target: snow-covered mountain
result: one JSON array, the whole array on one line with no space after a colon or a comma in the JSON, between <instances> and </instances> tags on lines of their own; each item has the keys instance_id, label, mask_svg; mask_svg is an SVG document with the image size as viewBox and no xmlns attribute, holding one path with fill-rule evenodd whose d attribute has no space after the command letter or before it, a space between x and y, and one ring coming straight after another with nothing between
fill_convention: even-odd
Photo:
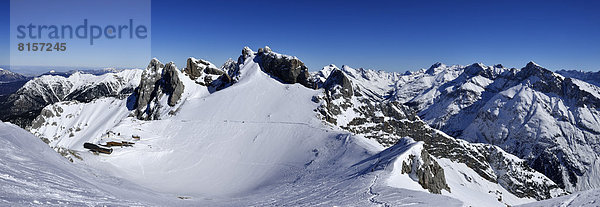
<instances>
[{"instance_id":1,"label":"snow-covered mountain","mask_svg":"<svg viewBox=\"0 0 600 207\"><path fill-rule=\"evenodd\" d=\"M488 66L478 63L467 66L447 66L438 62L429 68L399 75L391 73L377 77L376 86L371 83L374 76L366 73L363 69L351 70L344 66L340 71L355 85L351 91L361 91L360 97L370 97L364 101L351 99L332 104L341 106L342 110L329 107L329 112L342 111L334 117L330 114L325 114L330 123L334 118L337 125L352 128L357 132L372 133L372 137L393 145L395 138L379 131L392 131L400 127L395 128L373 125L378 119L369 119L374 110L371 102L378 103L377 98L385 101L396 102L415 110L418 116L430 126L440 130L451 136L473 142L487 143L498 147L527 161L527 165L549 177L560 186L570 191L598 188L600 180L596 177L600 163L596 162L600 153L597 148L599 138L597 126L600 126L598 112L599 88L593 84L594 73L578 73L571 71L559 71L569 77L566 77L543 68L532 62L522 69L506 68L501 65ZM335 66L328 66L313 75L322 83ZM364 125L370 127L356 127L352 125Z\"/></svg>"},{"instance_id":2,"label":"snow-covered mountain","mask_svg":"<svg viewBox=\"0 0 600 207\"><path fill-rule=\"evenodd\" d=\"M493 67L477 64L459 68L457 75L446 79L436 78L431 89L418 84L413 91L418 95L402 96L397 100L406 100L405 104L417 110L420 117L430 125L458 138L473 142L489 143L500 147L506 151L527 160L530 166L536 170L543 173L560 185L570 191L597 188L600 184L597 175L600 164L596 162L600 152L595 147L598 143L598 111L600 96L598 87L580 80L564 77L541 67L532 62L522 69L507 69L498 65ZM439 73L436 77L443 73L453 73L458 70L435 64L430 70L438 68ZM428 75L416 79L425 79Z\"/></svg>"},{"instance_id":3,"label":"snow-covered mountain","mask_svg":"<svg viewBox=\"0 0 600 207\"><path fill-rule=\"evenodd\" d=\"M573 194L559 197L542 201L534 202L521 205L517 205L520 207L595 207L599 206L600 198L600 190L596 189L594 190L590 190L574 193Z\"/></svg>"},{"instance_id":4,"label":"snow-covered mountain","mask_svg":"<svg viewBox=\"0 0 600 207\"><path fill-rule=\"evenodd\" d=\"M445 66L448 70L437 68L402 74L351 68L345 65L340 69L333 65L311 74L298 58L273 52L266 46L257 52L245 47L237 61L229 60L219 68L205 60L189 58L185 68L180 70L172 63L164 64L153 58L147 69L139 72L135 90L128 98L103 96L83 101L74 99L59 101L46 106L28 129L75 164L106 170L109 174L151 189L157 193L185 197L191 204L246 205L367 205L420 203L426 206L441 205L501 206L518 204L564 195L564 191L548 177L529 168L526 161L490 144L475 144L454 138L422 121L415 110L404 105L428 89L426 85L431 84L439 88L462 74L461 66ZM85 142L102 144L109 141L135 142L133 147L115 148L111 155L93 155L82 147ZM420 86L407 93L409 83ZM141 136L139 141L133 140L132 135ZM432 199L430 193L443 195ZM427 100L428 95L422 95L420 100Z\"/></svg>"},{"instance_id":5,"label":"snow-covered mountain","mask_svg":"<svg viewBox=\"0 0 600 207\"><path fill-rule=\"evenodd\" d=\"M567 70L560 70L555 72L565 77L577 79L582 80L588 83L598 86L600 86L600 71L594 72L587 71Z\"/></svg>"},{"instance_id":6,"label":"snow-covered mountain","mask_svg":"<svg viewBox=\"0 0 600 207\"><path fill-rule=\"evenodd\" d=\"M62 101L71 101L88 102L101 97L111 96L114 97L125 98L130 95L140 82L142 70L135 69L114 73L108 73L99 76L77 72L67 77L46 75L35 78L31 80L1 103L0 112L0 120L9 121L22 127L26 127L32 124L31 121L40 114L41 109L50 104Z\"/></svg>"},{"instance_id":7,"label":"snow-covered mountain","mask_svg":"<svg viewBox=\"0 0 600 207\"><path fill-rule=\"evenodd\" d=\"M418 117L414 111L394 100L393 95L385 87L395 88L397 74L389 74L367 70L355 70L346 66L339 70L334 66L327 66L322 71L315 74L317 80L322 80L322 74L329 74L328 78L320 82L326 93L312 99L320 103L319 111L324 120L351 132L376 140L385 146L390 146L396 143L403 137L411 137L416 140L424 142L425 149L434 156L446 160L446 171L456 172L457 165L465 165L477 173L470 175L480 183L488 182L496 184L496 188L504 189L520 197L543 199L554 197L563 193L561 189L545 176L529 168L525 162L507 153L495 146L483 144L472 144L462 140L458 140L430 127ZM380 85L375 87L367 80L377 80ZM470 178L460 183L464 187ZM438 189L432 188L427 188L436 193ZM498 200L503 196L498 195Z\"/></svg>"},{"instance_id":8,"label":"snow-covered mountain","mask_svg":"<svg viewBox=\"0 0 600 207\"><path fill-rule=\"evenodd\" d=\"M0 83L5 82L11 82L15 81L26 80L27 78L27 77L17 73L7 70L0 68Z\"/></svg>"}]
</instances>

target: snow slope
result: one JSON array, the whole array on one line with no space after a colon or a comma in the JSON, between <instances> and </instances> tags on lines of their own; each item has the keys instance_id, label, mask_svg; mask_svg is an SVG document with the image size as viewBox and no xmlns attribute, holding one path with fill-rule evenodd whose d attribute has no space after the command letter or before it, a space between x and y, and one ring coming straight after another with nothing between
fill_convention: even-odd
<instances>
[{"instance_id":1,"label":"snow slope","mask_svg":"<svg viewBox=\"0 0 600 207\"><path fill-rule=\"evenodd\" d=\"M56 206L86 206L99 205L118 206L147 205L151 202L163 203L157 198L162 197L136 185L118 178L107 176L103 174L98 174L92 169L75 166L53 151L38 138L15 125L0 122L0 206L29 206L33 205Z\"/></svg>"}]
</instances>

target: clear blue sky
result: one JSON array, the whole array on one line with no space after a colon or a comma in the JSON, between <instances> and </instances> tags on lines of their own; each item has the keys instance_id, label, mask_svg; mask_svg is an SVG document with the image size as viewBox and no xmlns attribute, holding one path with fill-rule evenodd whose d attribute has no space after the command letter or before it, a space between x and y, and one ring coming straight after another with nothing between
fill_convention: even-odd
<instances>
[{"instance_id":1,"label":"clear blue sky","mask_svg":"<svg viewBox=\"0 0 600 207\"><path fill-rule=\"evenodd\" d=\"M228 58L238 58L244 45L255 49L268 45L275 51L299 57L313 71L329 64L343 65L392 71L402 71L428 67L438 61L447 64L470 64L478 61L488 65L500 63L508 67L523 67L530 59L552 70L564 69L600 70L600 1L409 1L304 1L300 2L284 1L163 1L153 0L152 5L152 55L164 62L173 61L180 67L184 66L186 58L190 56L206 59L219 66ZM0 66L8 63L8 1L3 0L0 21L0 39L4 39L0 45ZM149 64L145 61L141 66Z\"/></svg>"}]
</instances>

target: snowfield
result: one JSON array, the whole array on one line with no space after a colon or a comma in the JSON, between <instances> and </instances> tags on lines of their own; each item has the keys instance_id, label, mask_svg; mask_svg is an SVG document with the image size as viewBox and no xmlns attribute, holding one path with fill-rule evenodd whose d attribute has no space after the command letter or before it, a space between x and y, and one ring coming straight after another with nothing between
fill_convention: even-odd
<instances>
[{"instance_id":1,"label":"snowfield","mask_svg":"<svg viewBox=\"0 0 600 207\"><path fill-rule=\"evenodd\" d=\"M132 183L119 178L108 176L93 169L81 166L76 166L69 162L50 148L38 138L15 125L0 122L0 206L28 206L32 205L59 206L83 206L98 205L119 206L148 205L152 202L163 204L160 200L161 195L155 194L148 190Z\"/></svg>"}]
</instances>

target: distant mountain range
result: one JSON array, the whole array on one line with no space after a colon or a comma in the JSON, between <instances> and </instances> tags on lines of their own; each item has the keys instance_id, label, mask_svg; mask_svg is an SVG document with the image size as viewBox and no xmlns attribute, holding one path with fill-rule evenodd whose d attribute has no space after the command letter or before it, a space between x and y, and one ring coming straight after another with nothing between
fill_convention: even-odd
<instances>
[{"instance_id":1,"label":"distant mountain range","mask_svg":"<svg viewBox=\"0 0 600 207\"><path fill-rule=\"evenodd\" d=\"M25 80L28 78L20 74L12 72L11 71L0 68L0 82L12 82L16 81Z\"/></svg>"}]
</instances>

